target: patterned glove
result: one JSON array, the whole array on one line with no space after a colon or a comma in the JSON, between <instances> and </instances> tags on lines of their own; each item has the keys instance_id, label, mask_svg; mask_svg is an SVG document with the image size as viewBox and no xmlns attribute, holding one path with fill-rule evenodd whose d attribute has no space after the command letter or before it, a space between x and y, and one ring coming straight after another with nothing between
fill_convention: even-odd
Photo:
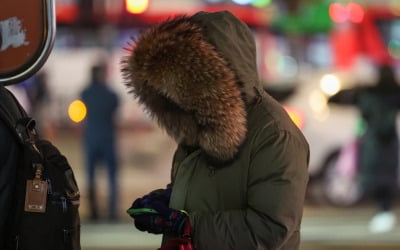
<instances>
[{"instance_id":1,"label":"patterned glove","mask_svg":"<svg viewBox=\"0 0 400 250\"><path fill-rule=\"evenodd\" d=\"M180 235L182 234L184 225L188 219L187 213L178 210L169 208L168 206L171 193L171 188L167 189L154 191L134 201L134 202L128 212L133 219L134 217L136 228L142 231L147 231L154 234L169 233Z\"/></svg>"},{"instance_id":2,"label":"patterned glove","mask_svg":"<svg viewBox=\"0 0 400 250\"><path fill-rule=\"evenodd\" d=\"M142 231L146 231L150 233L157 234L165 234L182 235L185 223L188 221L188 217L185 213L178 210L173 209L169 209L169 213L157 214L153 214L151 213L134 215L133 217L135 221L135 225L138 230Z\"/></svg>"},{"instance_id":3,"label":"patterned glove","mask_svg":"<svg viewBox=\"0 0 400 250\"><path fill-rule=\"evenodd\" d=\"M132 208L136 209L137 208L147 208L151 207L151 204L155 202L158 203L162 203L168 206L171 194L171 188L167 188L169 189L160 189L153 191L146 195L141 198L136 199L133 203L131 207Z\"/></svg>"}]
</instances>

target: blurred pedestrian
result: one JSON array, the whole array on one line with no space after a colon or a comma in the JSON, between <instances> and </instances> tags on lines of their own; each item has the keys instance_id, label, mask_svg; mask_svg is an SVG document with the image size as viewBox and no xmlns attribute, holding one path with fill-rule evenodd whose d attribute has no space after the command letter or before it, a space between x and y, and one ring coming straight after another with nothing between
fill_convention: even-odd
<instances>
[{"instance_id":1,"label":"blurred pedestrian","mask_svg":"<svg viewBox=\"0 0 400 250\"><path fill-rule=\"evenodd\" d=\"M378 205L378 210L375 216L370 221L369 228L371 232L384 232L389 231L394 228L396 221L396 216L392 210L398 188L399 145L398 140L396 123L397 113L400 108L400 87L396 80L393 68L384 64L379 69L377 83L373 86L360 86L350 89L342 90L330 98L330 102L342 104L353 104L357 106L366 125L366 130L360 140L359 157L359 162L361 182L361 188L365 194L371 194Z\"/></svg>"},{"instance_id":2,"label":"blurred pedestrian","mask_svg":"<svg viewBox=\"0 0 400 250\"><path fill-rule=\"evenodd\" d=\"M128 211L134 219L135 226L140 230L163 235L163 250L175 242L172 238L186 235L192 227L191 237L196 250L209 249L298 249L300 242L300 227L308 173L309 147L301 132L293 123L282 106L264 91L260 83L257 70L255 42L252 32L244 23L229 12L223 11L214 13L200 12L192 16L183 16L168 20L147 30L136 40L132 53L124 61L123 72L130 90L157 121L178 144L172 163L171 184L165 189L157 190L135 200Z\"/></svg>"},{"instance_id":3,"label":"blurred pedestrian","mask_svg":"<svg viewBox=\"0 0 400 250\"><path fill-rule=\"evenodd\" d=\"M98 194L95 181L95 174L98 164L105 163L107 169L109 185L108 193L109 197L108 202L108 220L117 220L118 185L117 180L118 161L116 153L116 131L115 118L119 102L118 98L115 92L110 89L107 85L106 78L106 68L104 64L97 66L93 66L91 70L91 81L81 94L81 97L87 108L87 116L84 122L84 132L83 136L87 170L90 220L95 220L99 219L98 203L96 199Z\"/></svg>"}]
</instances>

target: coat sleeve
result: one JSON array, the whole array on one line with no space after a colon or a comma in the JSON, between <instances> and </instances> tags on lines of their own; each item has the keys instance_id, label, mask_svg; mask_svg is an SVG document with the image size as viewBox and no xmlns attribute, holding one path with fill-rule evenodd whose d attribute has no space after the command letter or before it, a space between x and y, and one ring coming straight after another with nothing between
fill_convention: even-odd
<instances>
[{"instance_id":1,"label":"coat sleeve","mask_svg":"<svg viewBox=\"0 0 400 250\"><path fill-rule=\"evenodd\" d=\"M332 96L328 99L328 103L332 104L345 105L357 105L359 93L364 89L360 87L354 87L356 88L349 89L345 89L340 91Z\"/></svg>"},{"instance_id":2,"label":"coat sleeve","mask_svg":"<svg viewBox=\"0 0 400 250\"><path fill-rule=\"evenodd\" d=\"M290 249L298 249L300 230L305 192L308 179L309 146L303 137L300 138L286 131L282 131L275 135L264 137L260 136L255 140L250 161L247 186L247 207L242 209L217 212L212 214L191 214L190 219L194 228L194 241L198 249L279 249L284 245Z\"/></svg>"},{"instance_id":3,"label":"coat sleeve","mask_svg":"<svg viewBox=\"0 0 400 250\"><path fill-rule=\"evenodd\" d=\"M0 231L1 235L5 234L6 230L10 230L4 226L9 215L12 203L12 195L14 191L14 187L15 179L16 174L15 167L17 163L18 155L18 146L16 141L11 133L2 121L0 119L0 137L2 141L0 144L0 215ZM0 249L2 243L0 238Z\"/></svg>"}]
</instances>

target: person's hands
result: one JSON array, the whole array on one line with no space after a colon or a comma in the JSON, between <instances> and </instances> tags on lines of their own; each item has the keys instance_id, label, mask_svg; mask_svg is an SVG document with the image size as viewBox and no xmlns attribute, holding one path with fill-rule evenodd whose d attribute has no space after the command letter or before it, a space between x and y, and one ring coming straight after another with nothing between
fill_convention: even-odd
<instances>
[{"instance_id":1,"label":"person's hands","mask_svg":"<svg viewBox=\"0 0 400 250\"><path fill-rule=\"evenodd\" d=\"M183 233L184 225L188 220L188 216L183 212L178 210L167 208L169 209L164 209L164 211L157 214L153 213L144 213L133 215L135 226L138 230L142 231L146 231L150 233L157 234L161 234L165 233L170 234L180 235Z\"/></svg>"},{"instance_id":2,"label":"person's hands","mask_svg":"<svg viewBox=\"0 0 400 250\"><path fill-rule=\"evenodd\" d=\"M142 197L135 200L132 205L130 209L144 208L148 208L151 207L151 204L156 203L162 203L168 206L171 194L171 188L166 188L168 189L160 189L153 191L146 195Z\"/></svg>"},{"instance_id":3,"label":"person's hands","mask_svg":"<svg viewBox=\"0 0 400 250\"><path fill-rule=\"evenodd\" d=\"M168 233L179 235L183 232L183 228L189 217L183 212L178 210L172 209L168 206L171 193L171 188L162 190L162 189L154 191L134 201L128 212L132 218L134 218L135 227L139 230L155 234Z\"/></svg>"}]
</instances>

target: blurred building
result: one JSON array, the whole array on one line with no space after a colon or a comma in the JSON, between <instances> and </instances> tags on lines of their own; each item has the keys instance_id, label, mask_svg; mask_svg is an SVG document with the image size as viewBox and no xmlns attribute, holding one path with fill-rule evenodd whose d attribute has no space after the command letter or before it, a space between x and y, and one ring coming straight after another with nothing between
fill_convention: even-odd
<instances>
[{"instance_id":1,"label":"blurred building","mask_svg":"<svg viewBox=\"0 0 400 250\"><path fill-rule=\"evenodd\" d=\"M356 111L350 108L332 109L326 104L327 98L341 88L357 84L370 84L375 78L375 66L382 63L391 63L397 68L400 56L400 1L392 0L347 1L317 0L301 0L297 1L281 0L128 0L56 0L57 28L55 47L44 67L48 73L49 86L53 101L51 117L61 127L73 127L78 125L69 119L67 112L68 106L75 99L87 80L90 66L95 62L105 58L108 63L108 77L114 89L119 93L122 101L119 124L122 127L151 123L132 97L126 93L120 71L120 61L130 48L132 39L145 27L175 15L190 14L201 10L208 11L229 10L247 23L254 32L258 49L258 60L260 76L266 89L286 106L303 130L310 142L312 151L311 162L311 170L318 167L320 162L329 150L340 145L353 136Z\"/></svg>"}]
</instances>

